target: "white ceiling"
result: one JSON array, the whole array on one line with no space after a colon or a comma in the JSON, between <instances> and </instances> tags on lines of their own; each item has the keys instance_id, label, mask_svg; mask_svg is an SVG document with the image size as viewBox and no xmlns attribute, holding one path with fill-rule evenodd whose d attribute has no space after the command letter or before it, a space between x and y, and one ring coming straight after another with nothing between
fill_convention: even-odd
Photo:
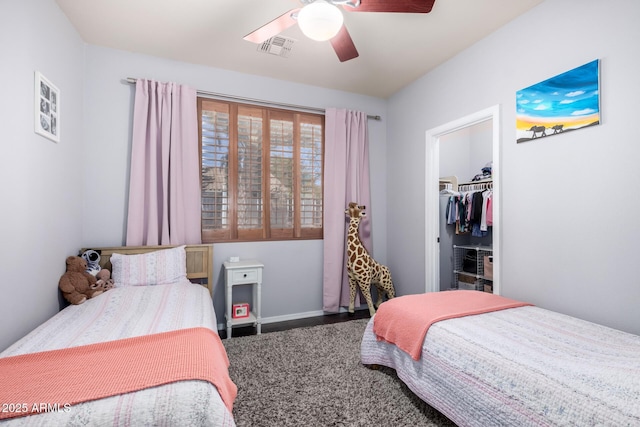
<instances>
[{"instance_id":1,"label":"white ceiling","mask_svg":"<svg viewBox=\"0 0 640 427\"><path fill-rule=\"evenodd\" d=\"M301 2L293 0L55 0L85 41L90 44L167 58L175 60L384 98L388 97L464 49L544 0L437 0L430 14L344 12L344 21L360 54L358 58L340 63L329 42L315 42L302 35L297 25L284 31L282 35L296 40L288 58L260 52L257 45L242 39L246 34L293 8L300 7Z\"/></svg>"}]
</instances>

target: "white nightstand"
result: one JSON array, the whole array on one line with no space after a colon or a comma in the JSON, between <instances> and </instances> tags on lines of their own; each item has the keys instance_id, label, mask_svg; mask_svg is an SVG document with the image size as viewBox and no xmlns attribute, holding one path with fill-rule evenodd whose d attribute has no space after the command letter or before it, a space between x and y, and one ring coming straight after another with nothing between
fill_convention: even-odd
<instances>
[{"instance_id":1,"label":"white nightstand","mask_svg":"<svg viewBox=\"0 0 640 427\"><path fill-rule=\"evenodd\" d=\"M226 323L227 339L231 339L233 326L252 324L257 328L257 334L261 334L261 297L262 275L264 264L256 260L243 260L236 262L224 262L225 274ZM247 318L233 318L232 313L233 297L232 299L233 287L240 285L253 285L253 294L252 309Z\"/></svg>"}]
</instances>

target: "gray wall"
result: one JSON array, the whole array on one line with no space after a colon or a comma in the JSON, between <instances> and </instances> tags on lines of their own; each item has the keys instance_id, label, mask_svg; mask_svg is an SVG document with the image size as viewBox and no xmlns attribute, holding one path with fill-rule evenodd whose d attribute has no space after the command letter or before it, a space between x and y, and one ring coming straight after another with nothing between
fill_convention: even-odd
<instances>
[{"instance_id":1,"label":"gray wall","mask_svg":"<svg viewBox=\"0 0 640 427\"><path fill-rule=\"evenodd\" d=\"M52 0L0 0L0 122L3 126L0 141L0 286L3 297L0 301L0 351L58 311L59 307L57 283L65 268L65 257L80 248L82 240L84 149L82 131L84 48L79 36ZM34 71L39 71L60 89L60 143L55 143L34 133Z\"/></svg>"},{"instance_id":2,"label":"gray wall","mask_svg":"<svg viewBox=\"0 0 640 427\"><path fill-rule=\"evenodd\" d=\"M394 149L388 151L388 189L388 205L405 207L388 211L388 259L400 294L423 292L425 284L424 260L425 254L424 240L415 238L425 234L425 131L494 105L501 107L502 269L502 292L505 296L529 301L540 306L638 334L640 330L640 280L630 271L637 263L636 250L640 227L633 214L640 210L640 197L633 196L640 177L640 146L637 142L640 88L637 77L640 55L635 42L640 39L640 3L635 0L596 1L548 0L495 32L388 99L388 141L394 141ZM521 144L515 142L515 94L518 90L598 58L601 59L601 100L602 122L600 126Z\"/></svg>"},{"instance_id":3,"label":"gray wall","mask_svg":"<svg viewBox=\"0 0 640 427\"><path fill-rule=\"evenodd\" d=\"M445 135L439 138L439 177L455 175L458 179L458 183L466 182L470 182L475 175L482 173L482 169L487 163L492 161L492 121L488 120L456 131Z\"/></svg>"}]
</instances>

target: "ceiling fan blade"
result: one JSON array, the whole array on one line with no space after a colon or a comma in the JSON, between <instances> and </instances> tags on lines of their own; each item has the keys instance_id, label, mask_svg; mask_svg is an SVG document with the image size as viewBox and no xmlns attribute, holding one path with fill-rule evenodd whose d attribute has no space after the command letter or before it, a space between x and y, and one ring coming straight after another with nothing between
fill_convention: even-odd
<instances>
[{"instance_id":1,"label":"ceiling fan blade","mask_svg":"<svg viewBox=\"0 0 640 427\"><path fill-rule=\"evenodd\" d=\"M361 0L359 7L351 7L347 5L341 5L346 11L355 12L386 12L409 13L428 13L432 10L435 0Z\"/></svg>"},{"instance_id":2,"label":"ceiling fan blade","mask_svg":"<svg viewBox=\"0 0 640 427\"><path fill-rule=\"evenodd\" d=\"M330 39L330 42L336 53L341 63L355 58L359 56L358 52L352 39L349 33L343 24L337 35Z\"/></svg>"},{"instance_id":3,"label":"ceiling fan blade","mask_svg":"<svg viewBox=\"0 0 640 427\"><path fill-rule=\"evenodd\" d=\"M300 10L300 8L292 9L275 19L243 37L244 40L256 43L261 43L278 34L297 23L297 19L294 18Z\"/></svg>"}]
</instances>

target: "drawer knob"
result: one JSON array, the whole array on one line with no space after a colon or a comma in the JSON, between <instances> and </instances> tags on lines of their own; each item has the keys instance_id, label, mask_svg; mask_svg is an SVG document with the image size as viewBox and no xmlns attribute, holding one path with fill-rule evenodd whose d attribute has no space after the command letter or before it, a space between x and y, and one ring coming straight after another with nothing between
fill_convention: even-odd
<instances>
[{"instance_id":1,"label":"drawer knob","mask_svg":"<svg viewBox=\"0 0 640 427\"><path fill-rule=\"evenodd\" d=\"M244 273L243 276L244 277L246 278L247 277L247 273Z\"/></svg>"}]
</instances>

